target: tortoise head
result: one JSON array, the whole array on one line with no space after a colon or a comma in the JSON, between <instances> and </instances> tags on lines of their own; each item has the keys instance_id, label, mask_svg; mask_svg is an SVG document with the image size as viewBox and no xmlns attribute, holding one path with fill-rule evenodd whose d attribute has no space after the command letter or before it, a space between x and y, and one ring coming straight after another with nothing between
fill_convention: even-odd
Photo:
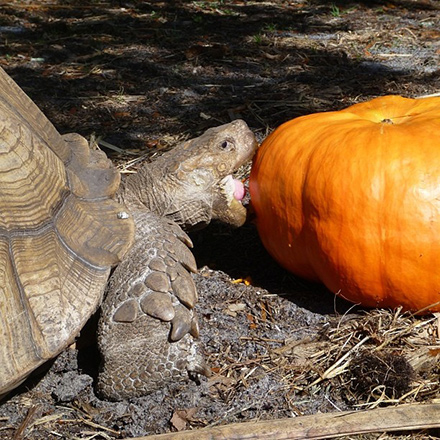
<instances>
[{"instance_id":1,"label":"tortoise head","mask_svg":"<svg viewBox=\"0 0 440 440\"><path fill-rule=\"evenodd\" d=\"M254 135L243 120L236 120L231 123L209 129L199 137L182 143L153 162L140 169L137 175L133 175L125 186L125 201L130 206L131 196L135 193L135 198L150 210L174 220L187 230L206 226L213 218L235 226L241 226L246 220L246 210L241 202L245 193L243 183L231 176L238 168L251 159L257 148L257 142Z\"/></svg>"}]
</instances>

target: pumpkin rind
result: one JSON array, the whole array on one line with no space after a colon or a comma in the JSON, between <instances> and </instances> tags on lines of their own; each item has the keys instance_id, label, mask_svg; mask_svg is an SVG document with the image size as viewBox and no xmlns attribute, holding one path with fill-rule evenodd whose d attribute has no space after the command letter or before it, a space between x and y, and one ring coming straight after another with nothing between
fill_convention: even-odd
<instances>
[{"instance_id":1,"label":"pumpkin rind","mask_svg":"<svg viewBox=\"0 0 440 440\"><path fill-rule=\"evenodd\" d=\"M302 277L323 282L330 290L353 302L372 307L401 307L413 311L440 311L440 274L438 268L440 261L440 98L409 99L396 96L386 96L339 111L309 115L289 121L274 131L263 143L254 159L250 180L250 193L260 236L265 247L280 264Z\"/></svg>"}]
</instances>

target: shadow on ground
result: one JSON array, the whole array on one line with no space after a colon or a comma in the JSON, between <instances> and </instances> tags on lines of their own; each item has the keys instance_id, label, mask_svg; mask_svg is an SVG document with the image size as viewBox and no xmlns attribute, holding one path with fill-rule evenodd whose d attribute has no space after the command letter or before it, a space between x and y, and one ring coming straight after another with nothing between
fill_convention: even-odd
<instances>
[{"instance_id":1,"label":"shadow on ground","mask_svg":"<svg viewBox=\"0 0 440 440\"><path fill-rule=\"evenodd\" d=\"M78 6L61 2L28 6L17 3L2 7L0 18L3 40L0 48L4 67L44 110L62 132L75 130L88 137L92 132L125 148L144 148L148 140L170 134L194 133L235 117L243 117L254 129L263 131L295 116L316 111L341 108L362 96L372 96L405 91L405 84L411 83L416 90L438 82L438 72L421 72L414 57L410 65L390 65L374 58L370 47L378 45L378 33L387 32L391 20L384 7L374 2L353 2L334 10L329 2L312 2L307 5L294 2L177 2L110 2ZM409 2L394 2L392 12L410 16L402 26L417 18L420 4ZM380 26L358 39L349 36L358 33L360 16L378 21Z\"/></svg>"}]
</instances>

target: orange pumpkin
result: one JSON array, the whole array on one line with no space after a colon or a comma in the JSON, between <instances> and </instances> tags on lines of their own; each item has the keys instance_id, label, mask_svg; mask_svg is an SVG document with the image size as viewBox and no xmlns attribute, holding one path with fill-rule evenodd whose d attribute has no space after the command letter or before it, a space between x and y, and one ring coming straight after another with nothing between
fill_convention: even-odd
<instances>
[{"instance_id":1,"label":"orange pumpkin","mask_svg":"<svg viewBox=\"0 0 440 440\"><path fill-rule=\"evenodd\" d=\"M401 307L414 312L440 311L440 98L409 99L396 96L385 96L335 112L313 114L297 118L282 125L266 138L255 157L250 178L250 193L260 237L267 250L283 266L299 276L324 283L327 288L352 302L371 307Z\"/></svg>"}]
</instances>

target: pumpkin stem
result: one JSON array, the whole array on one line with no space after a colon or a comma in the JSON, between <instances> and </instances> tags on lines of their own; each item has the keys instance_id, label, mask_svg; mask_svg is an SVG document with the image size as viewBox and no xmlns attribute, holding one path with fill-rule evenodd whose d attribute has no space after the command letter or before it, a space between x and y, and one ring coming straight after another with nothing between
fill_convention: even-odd
<instances>
[{"instance_id":1,"label":"pumpkin stem","mask_svg":"<svg viewBox=\"0 0 440 440\"><path fill-rule=\"evenodd\" d=\"M393 124L395 123L391 120L393 119L386 118L381 121L383 123L389 124Z\"/></svg>"}]
</instances>

